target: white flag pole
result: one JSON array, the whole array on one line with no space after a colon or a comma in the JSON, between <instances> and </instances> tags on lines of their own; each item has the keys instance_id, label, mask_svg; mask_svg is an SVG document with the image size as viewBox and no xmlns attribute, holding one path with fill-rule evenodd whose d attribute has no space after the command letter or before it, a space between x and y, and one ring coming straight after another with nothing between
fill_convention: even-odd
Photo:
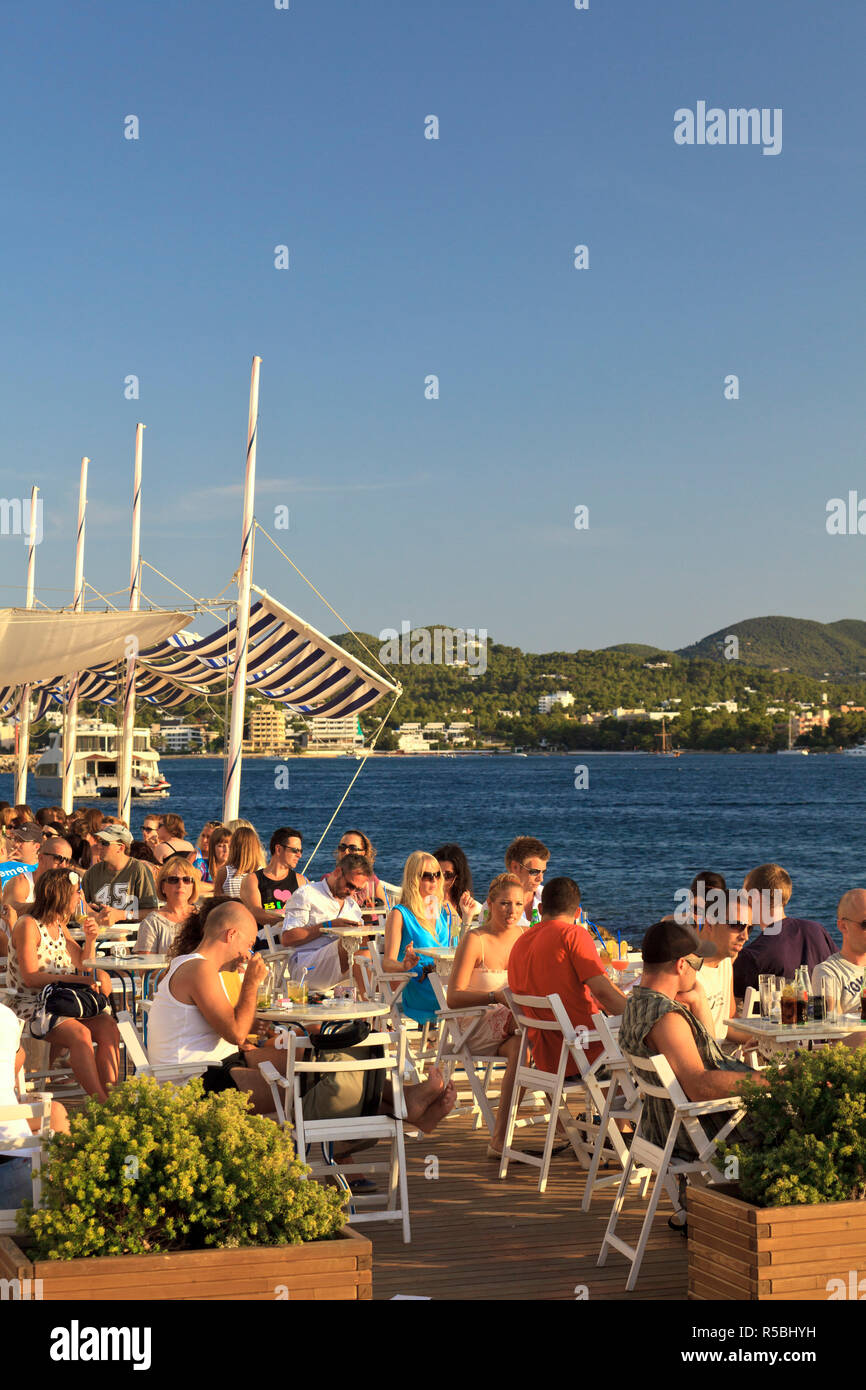
<instances>
[{"instance_id":1,"label":"white flag pole","mask_svg":"<svg viewBox=\"0 0 866 1390\"><path fill-rule=\"evenodd\" d=\"M136 661L138 647L136 633L132 629L127 638L127 648L124 692L122 738L117 767L118 815L125 825L129 826L135 709ZM140 600L140 530L141 508L142 454L144 424L138 422L136 429L129 597L129 613L138 612Z\"/></svg>"},{"instance_id":2,"label":"white flag pole","mask_svg":"<svg viewBox=\"0 0 866 1390\"><path fill-rule=\"evenodd\" d=\"M76 671L69 679L64 726L62 808L67 815L72 813L74 800L74 765L77 742L78 694L80 682L80 673ZM78 612L83 611L84 595L84 579L83 574L87 483L89 458L83 456L81 463L75 561L73 611Z\"/></svg>"},{"instance_id":3,"label":"white flag pole","mask_svg":"<svg viewBox=\"0 0 866 1390\"><path fill-rule=\"evenodd\" d=\"M15 805L25 803L27 791L30 721L30 683L21 688L18 705L19 717L17 732L17 755L15 779L14 800ZM35 591L35 556L37 516L37 500L38 488L34 484L31 494L28 547L27 585L25 607L30 610L34 605Z\"/></svg>"},{"instance_id":4,"label":"white flag pole","mask_svg":"<svg viewBox=\"0 0 866 1390\"><path fill-rule=\"evenodd\" d=\"M250 595L252 576L255 476L260 358L256 356L252 360L244 498L241 559L238 574L238 602L235 632L235 658L233 671L229 739L225 771L223 824L238 817L240 796L243 726L244 720L249 631Z\"/></svg>"}]
</instances>

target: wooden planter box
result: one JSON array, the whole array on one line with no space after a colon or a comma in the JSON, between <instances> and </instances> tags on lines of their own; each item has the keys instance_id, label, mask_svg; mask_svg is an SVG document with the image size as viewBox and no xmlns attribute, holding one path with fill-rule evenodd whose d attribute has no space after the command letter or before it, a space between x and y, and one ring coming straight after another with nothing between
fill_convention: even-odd
<instances>
[{"instance_id":1,"label":"wooden planter box","mask_svg":"<svg viewBox=\"0 0 866 1390\"><path fill-rule=\"evenodd\" d=\"M851 1270L855 1291L862 1273L866 1277L866 1200L762 1209L739 1199L735 1184L688 1189L688 1299L711 1300L784 1301L827 1301L836 1289L835 1296L850 1298ZM845 1294L838 1293L840 1285L832 1280L843 1281Z\"/></svg>"},{"instance_id":2,"label":"wooden planter box","mask_svg":"<svg viewBox=\"0 0 866 1390\"><path fill-rule=\"evenodd\" d=\"M166 1254L115 1256L33 1262L11 1238L0 1238L0 1279L42 1280L41 1296L44 1301L191 1300L355 1300L372 1298L372 1245L368 1239L346 1226L336 1239L296 1245L177 1252Z\"/></svg>"}]
</instances>

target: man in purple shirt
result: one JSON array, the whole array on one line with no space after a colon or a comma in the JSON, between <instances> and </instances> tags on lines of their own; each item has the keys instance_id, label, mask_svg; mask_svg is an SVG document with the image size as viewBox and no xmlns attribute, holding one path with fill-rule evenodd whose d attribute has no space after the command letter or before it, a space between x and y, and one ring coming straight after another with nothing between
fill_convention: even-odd
<instances>
[{"instance_id":1,"label":"man in purple shirt","mask_svg":"<svg viewBox=\"0 0 866 1390\"><path fill-rule=\"evenodd\" d=\"M780 865L769 863L755 868L746 876L743 887L749 898L753 924L760 926L760 935L744 947L734 964L734 996L741 1000L749 986L757 988L759 974L770 974L792 979L798 967L805 964L811 974L815 967L833 954L837 949L824 927L816 921L788 917L785 909L793 891L790 877Z\"/></svg>"}]
</instances>

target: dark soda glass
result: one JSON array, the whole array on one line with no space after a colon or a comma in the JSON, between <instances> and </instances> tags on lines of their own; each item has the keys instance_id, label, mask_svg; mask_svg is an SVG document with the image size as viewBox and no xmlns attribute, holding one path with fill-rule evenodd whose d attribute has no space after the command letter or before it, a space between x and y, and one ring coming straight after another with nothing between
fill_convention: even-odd
<instances>
[{"instance_id":1,"label":"dark soda glass","mask_svg":"<svg viewBox=\"0 0 866 1390\"><path fill-rule=\"evenodd\" d=\"M816 1022L823 1022L825 1017L823 996L812 996L813 1017Z\"/></svg>"},{"instance_id":2,"label":"dark soda glass","mask_svg":"<svg viewBox=\"0 0 866 1390\"><path fill-rule=\"evenodd\" d=\"M807 1021L808 1007L806 997L798 997L796 1000L796 1023L799 1025L805 1025Z\"/></svg>"},{"instance_id":3,"label":"dark soda glass","mask_svg":"<svg viewBox=\"0 0 866 1390\"><path fill-rule=\"evenodd\" d=\"M792 1026L796 1021L796 1016L797 1012L796 1005L797 1001L792 998L787 999L783 997L781 1000L781 1021L783 1026Z\"/></svg>"}]
</instances>

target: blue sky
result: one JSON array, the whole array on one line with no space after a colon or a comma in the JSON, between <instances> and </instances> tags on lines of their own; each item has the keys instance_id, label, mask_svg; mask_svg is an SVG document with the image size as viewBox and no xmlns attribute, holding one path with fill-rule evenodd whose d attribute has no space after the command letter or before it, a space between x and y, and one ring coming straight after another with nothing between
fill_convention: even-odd
<instances>
[{"instance_id":1,"label":"blue sky","mask_svg":"<svg viewBox=\"0 0 866 1390\"><path fill-rule=\"evenodd\" d=\"M7 498L42 488L45 536L37 557L37 593L49 604L70 599L79 457L92 457L86 577L105 593L127 583L134 424L146 422L142 554L198 595L223 590L237 564L250 359L262 356L257 516L272 532L275 506L291 508L291 529L274 534L352 625L369 630L435 621L476 628L535 651L639 640L677 647L739 619L773 612L824 620L863 616L865 538L826 534L826 501L866 487L863 453L864 26L859 5L737 0L721 5L595 0L581 13L568 1L295 0L282 12L271 1L97 4L6 11L2 47L2 285L0 493ZM774 158L751 146L679 147L672 140L676 108L782 107L783 150ZM264 542L255 557L258 582L328 632L336 623ZM0 604L21 602L25 546L0 536ZM575 244L590 246L589 270L572 268ZM726 374L740 376L740 400L724 400ZM589 531L574 530L575 505L590 507ZM274 269L274 246L289 245L290 269ZM140 400L124 399L124 377L140 377ZM140 139L123 139L126 115L139 116ZM427 374L439 376L439 400L424 399ZM423 138L427 115L439 116L439 140ZM167 601L167 585L149 578L145 591Z\"/></svg>"}]
</instances>

